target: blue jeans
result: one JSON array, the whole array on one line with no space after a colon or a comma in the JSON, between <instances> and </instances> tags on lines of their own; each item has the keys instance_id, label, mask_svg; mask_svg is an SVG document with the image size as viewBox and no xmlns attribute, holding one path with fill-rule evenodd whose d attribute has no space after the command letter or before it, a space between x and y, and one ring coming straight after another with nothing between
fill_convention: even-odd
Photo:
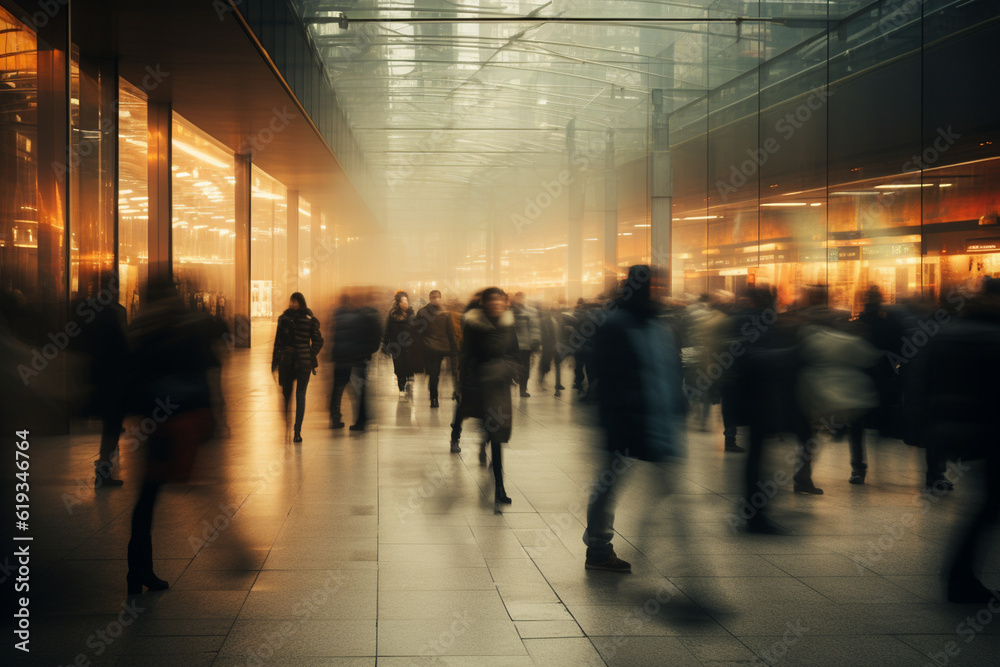
<instances>
[{"instance_id":1,"label":"blue jeans","mask_svg":"<svg viewBox=\"0 0 1000 667\"><path fill-rule=\"evenodd\" d=\"M615 552L611 543L614 533L614 511L621 482L625 472L630 466L630 462L613 452L606 450L602 452L601 464L588 500L587 519L587 527L582 539L587 546L587 560L593 562L604 562Z\"/></svg>"}]
</instances>

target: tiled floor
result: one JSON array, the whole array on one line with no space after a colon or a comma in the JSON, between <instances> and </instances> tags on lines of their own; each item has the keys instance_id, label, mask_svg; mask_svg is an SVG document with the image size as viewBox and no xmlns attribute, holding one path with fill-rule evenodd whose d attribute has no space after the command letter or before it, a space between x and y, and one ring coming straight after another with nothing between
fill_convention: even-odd
<instances>
[{"instance_id":1,"label":"tiled floor","mask_svg":"<svg viewBox=\"0 0 1000 667\"><path fill-rule=\"evenodd\" d=\"M49 479L35 505L35 664L210 665L629 665L995 665L1000 645L991 610L943 603L938 575L951 526L973 497L975 470L957 479L956 492L926 504L920 497L921 453L893 440L871 445L869 485L849 486L846 443L827 443L815 476L827 495L805 498L782 488L772 502L774 518L793 534L773 537L739 535L730 528L743 456L723 453L719 433L691 432L688 459L671 467L633 465L617 516L616 550L635 568L630 576L584 571L583 516L594 464L595 435L587 409L534 387L531 399L516 399L514 437L504 454L512 505L497 513L492 502L492 474L479 464L474 427L469 423L461 456L447 451L452 402L431 411L422 376L411 399L399 400L385 360L375 370L377 425L364 434L327 430L327 366L311 386L303 444L286 444L266 346L233 354L226 372L230 437L205 448L199 478L164 493L153 529L158 574L172 582L170 591L145 594L125 609L125 551L138 474L136 453L122 453L124 489L93 492L89 476L96 447L94 431L34 444L33 470ZM780 469L790 442L774 444L774 470ZM985 582L1000 586L994 554ZM668 482L673 495L657 492Z\"/></svg>"}]
</instances>

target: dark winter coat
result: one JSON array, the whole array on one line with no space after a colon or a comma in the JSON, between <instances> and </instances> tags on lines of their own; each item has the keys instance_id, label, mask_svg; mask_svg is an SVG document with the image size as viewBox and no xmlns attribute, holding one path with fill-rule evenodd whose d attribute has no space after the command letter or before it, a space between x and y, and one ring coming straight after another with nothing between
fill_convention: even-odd
<instances>
[{"instance_id":1,"label":"dark winter coat","mask_svg":"<svg viewBox=\"0 0 1000 667\"><path fill-rule=\"evenodd\" d=\"M392 356L396 374L404 376L419 372L421 366L418 345L417 333L414 324L415 315L411 306L405 312L401 311L394 306L388 314L382 339L382 350Z\"/></svg>"},{"instance_id":2,"label":"dark winter coat","mask_svg":"<svg viewBox=\"0 0 1000 667\"><path fill-rule=\"evenodd\" d=\"M335 329L332 356L335 364L355 365L367 361L378 349L382 333L379 315L373 308L356 308L346 306L336 309L334 316Z\"/></svg>"},{"instance_id":3,"label":"dark winter coat","mask_svg":"<svg viewBox=\"0 0 1000 667\"><path fill-rule=\"evenodd\" d=\"M481 419L490 438L505 442L510 440L512 412L511 383L519 364L517 336L515 332L513 313L506 311L495 321L489 319L481 308L473 308L464 314L462 320L462 347L460 367L461 399L461 410L464 417Z\"/></svg>"},{"instance_id":4,"label":"dark winter coat","mask_svg":"<svg viewBox=\"0 0 1000 667\"><path fill-rule=\"evenodd\" d=\"M279 383L284 386L298 375L309 373L318 366L318 354L324 343L319 322L310 309L288 309L279 317L272 355L272 370L278 369L279 375Z\"/></svg>"},{"instance_id":5,"label":"dark winter coat","mask_svg":"<svg viewBox=\"0 0 1000 667\"><path fill-rule=\"evenodd\" d=\"M661 461L684 453L683 420L686 409L679 347L668 325L652 311L647 311L617 307L594 335L593 370L597 385L599 418L606 435L606 446L611 451L642 460Z\"/></svg>"},{"instance_id":6,"label":"dark winter coat","mask_svg":"<svg viewBox=\"0 0 1000 667\"><path fill-rule=\"evenodd\" d=\"M905 401L907 420L913 430L906 442L937 450L942 458L978 459L1000 455L1000 413L996 410L1000 401L1000 385L996 382L1000 373L1000 326L993 322L967 317L942 324L939 330L904 368L906 375Z\"/></svg>"},{"instance_id":7,"label":"dark winter coat","mask_svg":"<svg viewBox=\"0 0 1000 667\"><path fill-rule=\"evenodd\" d=\"M415 327L420 337L422 346L425 352L434 355L448 355L452 353L454 344L454 337L450 330L451 326L451 320L450 313L440 306L429 304L419 310L416 316Z\"/></svg>"}]
</instances>

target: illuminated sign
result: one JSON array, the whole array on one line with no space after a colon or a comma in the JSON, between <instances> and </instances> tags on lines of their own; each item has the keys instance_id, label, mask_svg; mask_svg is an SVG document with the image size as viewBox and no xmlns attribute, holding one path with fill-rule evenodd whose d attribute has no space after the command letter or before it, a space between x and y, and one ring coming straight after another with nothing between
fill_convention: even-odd
<instances>
[{"instance_id":1,"label":"illuminated sign","mask_svg":"<svg viewBox=\"0 0 1000 667\"><path fill-rule=\"evenodd\" d=\"M1000 250L1000 238L988 238L982 239L967 240L965 244L966 251L967 253L990 252L994 252Z\"/></svg>"}]
</instances>

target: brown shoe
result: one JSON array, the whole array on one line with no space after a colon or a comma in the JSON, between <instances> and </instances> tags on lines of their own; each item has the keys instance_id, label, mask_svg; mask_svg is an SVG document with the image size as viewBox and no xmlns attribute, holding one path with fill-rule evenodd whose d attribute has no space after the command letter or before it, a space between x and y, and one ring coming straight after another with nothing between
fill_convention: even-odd
<instances>
[{"instance_id":1,"label":"brown shoe","mask_svg":"<svg viewBox=\"0 0 1000 667\"><path fill-rule=\"evenodd\" d=\"M621 559L612 553L609 558L602 562L593 562L588 560L585 565L585 569L590 570L601 570L622 573L631 573L631 564Z\"/></svg>"}]
</instances>

